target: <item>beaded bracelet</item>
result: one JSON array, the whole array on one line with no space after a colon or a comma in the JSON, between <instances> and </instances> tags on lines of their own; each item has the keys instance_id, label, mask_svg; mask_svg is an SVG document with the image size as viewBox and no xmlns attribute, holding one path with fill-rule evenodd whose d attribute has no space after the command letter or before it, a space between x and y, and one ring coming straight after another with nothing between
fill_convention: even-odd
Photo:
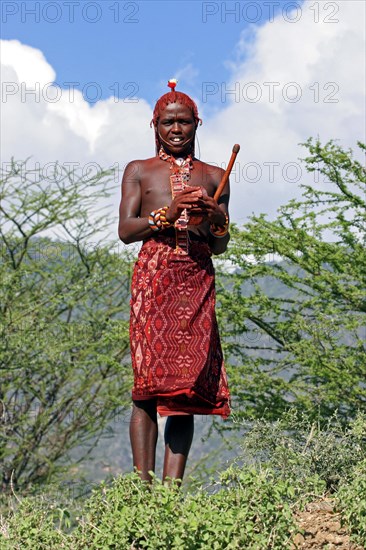
<instances>
[{"instance_id":1,"label":"beaded bracelet","mask_svg":"<svg viewBox=\"0 0 366 550\"><path fill-rule=\"evenodd\" d=\"M153 211L149 214L148 221L150 228L154 231L159 231L165 228L172 226L173 224L167 221L166 217L166 213L169 207L168 205Z\"/></svg>"},{"instance_id":2,"label":"beaded bracelet","mask_svg":"<svg viewBox=\"0 0 366 550\"><path fill-rule=\"evenodd\" d=\"M220 225L212 224L210 226L210 232L214 237L218 238L222 238L226 236L228 232L229 226L229 219L227 214L225 214L225 221L224 225Z\"/></svg>"},{"instance_id":3,"label":"beaded bracelet","mask_svg":"<svg viewBox=\"0 0 366 550\"><path fill-rule=\"evenodd\" d=\"M155 212L156 211L152 211L149 215L148 217L148 221L150 229L153 231L159 231L163 228L160 226L156 225L154 220Z\"/></svg>"}]
</instances>

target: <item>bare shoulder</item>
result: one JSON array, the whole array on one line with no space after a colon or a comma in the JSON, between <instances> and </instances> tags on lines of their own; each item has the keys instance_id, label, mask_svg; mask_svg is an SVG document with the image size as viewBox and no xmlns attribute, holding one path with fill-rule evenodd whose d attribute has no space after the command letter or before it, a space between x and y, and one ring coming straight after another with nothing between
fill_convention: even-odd
<instances>
[{"instance_id":1,"label":"bare shoulder","mask_svg":"<svg viewBox=\"0 0 366 550\"><path fill-rule=\"evenodd\" d=\"M159 159L156 157L152 157L147 159L138 159L130 161L125 167L125 174L129 176L135 176L139 178L143 176L146 171L149 171L155 167L159 163Z\"/></svg>"},{"instance_id":2,"label":"bare shoulder","mask_svg":"<svg viewBox=\"0 0 366 550\"><path fill-rule=\"evenodd\" d=\"M141 181L141 180L147 172L151 171L156 162L156 157L151 157L153 158L143 159L131 160L125 167L123 175L123 181Z\"/></svg>"}]
</instances>

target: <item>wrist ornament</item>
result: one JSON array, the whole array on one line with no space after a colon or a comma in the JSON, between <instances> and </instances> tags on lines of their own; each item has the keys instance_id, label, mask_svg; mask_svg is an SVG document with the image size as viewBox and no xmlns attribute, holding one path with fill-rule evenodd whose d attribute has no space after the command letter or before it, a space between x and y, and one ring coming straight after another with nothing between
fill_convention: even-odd
<instances>
[{"instance_id":1,"label":"wrist ornament","mask_svg":"<svg viewBox=\"0 0 366 550\"><path fill-rule=\"evenodd\" d=\"M226 236L228 232L229 226L229 219L227 214L225 214L225 221L224 225L210 224L210 232L214 237L218 238L222 238Z\"/></svg>"},{"instance_id":2,"label":"wrist ornament","mask_svg":"<svg viewBox=\"0 0 366 550\"><path fill-rule=\"evenodd\" d=\"M149 226L152 231L160 231L164 229L173 225L173 224L167 221L166 217L166 213L169 207L168 205L153 211L149 215L148 220Z\"/></svg>"}]
</instances>

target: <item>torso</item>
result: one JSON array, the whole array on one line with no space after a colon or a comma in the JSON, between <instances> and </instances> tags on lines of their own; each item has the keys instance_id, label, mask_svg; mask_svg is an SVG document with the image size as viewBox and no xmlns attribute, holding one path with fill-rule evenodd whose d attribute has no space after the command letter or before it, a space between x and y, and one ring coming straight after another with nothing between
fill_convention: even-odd
<instances>
[{"instance_id":1,"label":"torso","mask_svg":"<svg viewBox=\"0 0 366 550\"><path fill-rule=\"evenodd\" d=\"M164 161L157 157L144 160L134 161L138 170L141 189L141 202L140 217L147 217L151 211L166 205L169 205L172 199L172 193L170 185L170 161ZM222 169L208 164L195 159L193 162L193 168L190 173L191 177L188 185L204 187L209 196L213 196L216 189L221 179L223 173ZM189 230L203 237L207 237L209 229L209 223L204 223L198 226L189 226Z\"/></svg>"}]
</instances>

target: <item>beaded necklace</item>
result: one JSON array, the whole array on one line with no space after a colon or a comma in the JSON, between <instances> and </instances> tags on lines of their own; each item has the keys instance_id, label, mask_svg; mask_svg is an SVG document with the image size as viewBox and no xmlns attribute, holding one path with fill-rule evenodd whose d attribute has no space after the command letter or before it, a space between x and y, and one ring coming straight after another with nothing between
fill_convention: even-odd
<instances>
[{"instance_id":1,"label":"beaded necklace","mask_svg":"<svg viewBox=\"0 0 366 550\"><path fill-rule=\"evenodd\" d=\"M161 146L159 153L159 159L170 162L170 182L172 197L174 199L176 195L184 190L190 181L191 175L190 173L193 168L193 164L191 155L188 155L185 159L181 158L176 159L171 155L167 154ZM188 254L188 230L189 216L187 211L185 208L174 224L176 237L176 253L183 254Z\"/></svg>"}]
</instances>

